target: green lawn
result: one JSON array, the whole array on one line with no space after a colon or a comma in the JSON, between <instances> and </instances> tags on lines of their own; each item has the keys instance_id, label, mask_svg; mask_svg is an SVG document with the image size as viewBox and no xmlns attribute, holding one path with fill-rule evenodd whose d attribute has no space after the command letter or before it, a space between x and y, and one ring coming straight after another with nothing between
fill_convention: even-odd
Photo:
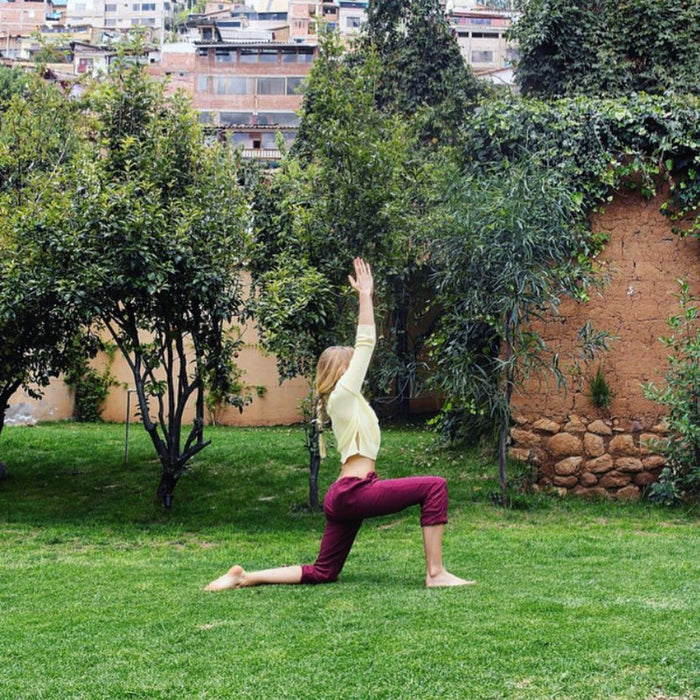
<instances>
[{"instance_id":1,"label":"green lawn","mask_svg":"<svg viewBox=\"0 0 700 700\"><path fill-rule=\"evenodd\" d=\"M129 698L322 698L516 698L700 698L700 543L698 513L657 509L645 504L592 503L539 496L519 497L517 509L504 511L490 504L495 468L474 452L437 451L427 431L386 430L379 465L380 477L432 472L449 478L451 505L444 560L453 572L479 580L475 588L424 590L421 535L417 509L365 523L338 583L324 586L269 587L205 595L202 587L235 561L256 568L314 560L324 518L295 507L306 499L306 455L300 428L209 430L213 441L176 488L174 509L167 514L153 500L159 469L142 428L133 429L129 466L123 466L124 426L64 424L5 429L0 439L0 454L11 477L0 485L0 699ZM338 472L337 458L324 464L323 491Z\"/></svg>"}]
</instances>

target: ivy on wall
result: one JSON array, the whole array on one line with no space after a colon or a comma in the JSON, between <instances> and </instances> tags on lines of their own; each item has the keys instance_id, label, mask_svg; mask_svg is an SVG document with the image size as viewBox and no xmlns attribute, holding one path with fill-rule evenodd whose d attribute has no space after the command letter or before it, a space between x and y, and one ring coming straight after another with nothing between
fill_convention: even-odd
<instances>
[{"instance_id":1,"label":"ivy on wall","mask_svg":"<svg viewBox=\"0 0 700 700\"><path fill-rule=\"evenodd\" d=\"M676 232L700 236L700 98L693 96L640 94L614 98L575 97L549 101L509 98L485 104L474 116L464 142L464 160L467 170L485 171L525 159L534 159L544 167L556 169L571 183L586 212L610 200L613 190L625 187L638 187L645 198L655 195L661 183L668 186L669 195L661 210L675 222Z\"/></svg>"}]
</instances>

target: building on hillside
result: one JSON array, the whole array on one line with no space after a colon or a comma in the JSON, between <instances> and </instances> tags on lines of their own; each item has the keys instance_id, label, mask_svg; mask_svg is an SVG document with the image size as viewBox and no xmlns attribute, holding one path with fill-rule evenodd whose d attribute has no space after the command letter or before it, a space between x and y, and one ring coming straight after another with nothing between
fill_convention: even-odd
<instances>
[{"instance_id":1,"label":"building on hillside","mask_svg":"<svg viewBox=\"0 0 700 700\"><path fill-rule=\"evenodd\" d=\"M67 17L66 21L69 26L82 25L89 25L110 30L127 30L136 27L144 27L150 30L151 35L160 39L162 44L164 32L172 26L174 3L170 0L127 0L67 0Z\"/></svg>"},{"instance_id":2,"label":"building on hillside","mask_svg":"<svg viewBox=\"0 0 700 700\"><path fill-rule=\"evenodd\" d=\"M498 71L511 68L518 55L517 50L506 38L506 33L511 24L513 16L512 12L492 10L453 8L448 15L464 58L477 75L493 76ZM496 82L504 82L509 79L512 81L512 72L505 71Z\"/></svg>"},{"instance_id":3,"label":"building on hillside","mask_svg":"<svg viewBox=\"0 0 700 700\"><path fill-rule=\"evenodd\" d=\"M290 35L292 39L304 40L311 43L317 40L319 20L325 22L329 29L340 29L339 25L340 9L339 2L332 0L325 0L321 2L315 2L311 0L289 0L289 13Z\"/></svg>"},{"instance_id":4,"label":"building on hillside","mask_svg":"<svg viewBox=\"0 0 700 700\"><path fill-rule=\"evenodd\" d=\"M368 0L338 0L339 4L339 12L338 27L342 36L351 37L358 34L363 24L365 23L367 15Z\"/></svg>"},{"instance_id":5,"label":"building on hillside","mask_svg":"<svg viewBox=\"0 0 700 700\"><path fill-rule=\"evenodd\" d=\"M66 21L66 0L0 0L0 50L6 56L7 42L11 37L26 37L35 32L64 25ZM6 46L1 46L4 38Z\"/></svg>"},{"instance_id":6,"label":"building on hillside","mask_svg":"<svg viewBox=\"0 0 700 700\"><path fill-rule=\"evenodd\" d=\"M200 29L203 39L193 44L189 43L167 44L162 47L160 63L151 66L150 73L168 78L171 89L181 88L192 94L192 105L199 113L200 121L219 137L242 149L244 157L274 160L281 156L275 140L279 131L289 145L293 141L299 122L298 111L302 105L301 83L309 73L317 47L305 43L273 40L273 30L268 31L265 38L257 37L258 31L240 33L239 38L224 41L219 27L202 22Z\"/></svg>"}]
</instances>

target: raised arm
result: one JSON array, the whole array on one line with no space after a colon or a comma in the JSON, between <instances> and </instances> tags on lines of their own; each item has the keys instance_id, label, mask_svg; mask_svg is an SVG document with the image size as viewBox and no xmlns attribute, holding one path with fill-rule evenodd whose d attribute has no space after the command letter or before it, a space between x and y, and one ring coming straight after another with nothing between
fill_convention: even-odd
<instances>
[{"instance_id":1,"label":"raised arm","mask_svg":"<svg viewBox=\"0 0 700 700\"><path fill-rule=\"evenodd\" d=\"M358 325L374 325L373 300L373 293L374 285L370 266L360 257L354 259L355 277L348 276L351 287L358 293L359 299L359 312Z\"/></svg>"},{"instance_id":2,"label":"raised arm","mask_svg":"<svg viewBox=\"0 0 700 700\"><path fill-rule=\"evenodd\" d=\"M357 333L354 353L348 368L339 381L338 384L355 393L360 393L372 355L376 340L376 334L373 307L373 278L369 264L360 258L354 259L355 277L349 276L350 285L359 295L359 312Z\"/></svg>"}]
</instances>

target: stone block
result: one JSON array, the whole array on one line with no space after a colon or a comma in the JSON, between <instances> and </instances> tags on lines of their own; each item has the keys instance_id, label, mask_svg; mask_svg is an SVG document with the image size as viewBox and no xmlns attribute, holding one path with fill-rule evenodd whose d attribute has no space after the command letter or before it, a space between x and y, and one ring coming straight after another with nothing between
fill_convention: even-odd
<instances>
[{"instance_id":1,"label":"stone block","mask_svg":"<svg viewBox=\"0 0 700 700\"><path fill-rule=\"evenodd\" d=\"M588 456L595 457L602 456L605 452L605 445L603 437L597 434L591 433L585 433L583 440L583 444L585 452Z\"/></svg>"},{"instance_id":2,"label":"stone block","mask_svg":"<svg viewBox=\"0 0 700 700\"><path fill-rule=\"evenodd\" d=\"M632 457L623 457L615 460L615 469L622 472L641 472L643 469L643 465L640 459Z\"/></svg>"},{"instance_id":3,"label":"stone block","mask_svg":"<svg viewBox=\"0 0 700 700\"><path fill-rule=\"evenodd\" d=\"M529 461L530 455L530 450L527 448L520 448L510 447L508 450L508 456L511 460L525 462Z\"/></svg>"},{"instance_id":4,"label":"stone block","mask_svg":"<svg viewBox=\"0 0 700 700\"><path fill-rule=\"evenodd\" d=\"M575 434L581 434L586 432L586 426L577 416L575 420L569 420L566 424L563 429L564 432Z\"/></svg>"},{"instance_id":5,"label":"stone block","mask_svg":"<svg viewBox=\"0 0 700 700\"><path fill-rule=\"evenodd\" d=\"M644 471L634 474L633 478L633 482L640 487L644 487L649 485L657 480L657 477L649 471Z\"/></svg>"},{"instance_id":6,"label":"stone block","mask_svg":"<svg viewBox=\"0 0 700 700\"><path fill-rule=\"evenodd\" d=\"M586 469L593 473L598 474L608 472L613 468L613 459L608 453L594 459L586 461L585 465Z\"/></svg>"},{"instance_id":7,"label":"stone block","mask_svg":"<svg viewBox=\"0 0 700 700\"><path fill-rule=\"evenodd\" d=\"M512 416L513 420L519 425L524 425L528 423L528 418L522 414L516 414Z\"/></svg>"},{"instance_id":8,"label":"stone block","mask_svg":"<svg viewBox=\"0 0 700 700\"><path fill-rule=\"evenodd\" d=\"M547 446L550 452L554 458L576 455L580 455L582 451L582 443L579 438L569 433L558 433L549 439Z\"/></svg>"},{"instance_id":9,"label":"stone block","mask_svg":"<svg viewBox=\"0 0 700 700\"><path fill-rule=\"evenodd\" d=\"M640 436L640 454L645 455L658 449L658 444L660 440L660 436L656 434L650 433L642 433Z\"/></svg>"},{"instance_id":10,"label":"stone block","mask_svg":"<svg viewBox=\"0 0 700 700\"><path fill-rule=\"evenodd\" d=\"M566 476L574 474L578 471L580 466L583 461L583 456L573 456L564 459L556 463L554 467L554 470L557 475Z\"/></svg>"},{"instance_id":11,"label":"stone block","mask_svg":"<svg viewBox=\"0 0 700 700\"><path fill-rule=\"evenodd\" d=\"M584 470L579 476L579 481L582 486L587 487L595 486L598 482L598 477L590 472Z\"/></svg>"},{"instance_id":12,"label":"stone block","mask_svg":"<svg viewBox=\"0 0 700 700\"><path fill-rule=\"evenodd\" d=\"M524 447L528 447L539 444L540 438L533 432L513 427L510 432L511 437L518 446Z\"/></svg>"},{"instance_id":13,"label":"stone block","mask_svg":"<svg viewBox=\"0 0 700 700\"><path fill-rule=\"evenodd\" d=\"M651 431L660 434L664 434L668 432L668 425L664 420L651 427Z\"/></svg>"},{"instance_id":14,"label":"stone block","mask_svg":"<svg viewBox=\"0 0 700 700\"><path fill-rule=\"evenodd\" d=\"M612 429L602 420L598 419L590 423L587 427L588 431L599 435L612 436Z\"/></svg>"},{"instance_id":15,"label":"stone block","mask_svg":"<svg viewBox=\"0 0 700 700\"><path fill-rule=\"evenodd\" d=\"M553 434L558 433L560 429L560 424L546 418L542 418L534 422L533 429L539 430Z\"/></svg>"},{"instance_id":16,"label":"stone block","mask_svg":"<svg viewBox=\"0 0 700 700\"><path fill-rule=\"evenodd\" d=\"M650 470L658 469L666 465L666 460L663 456L659 455L652 455L644 458L642 461L644 468Z\"/></svg>"},{"instance_id":17,"label":"stone block","mask_svg":"<svg viewBox=\"0 0 700 700\"><path fill-rule=\"evenodd\" d=\"M629 501L633 500L637 500L640 496L640 490L636 485L631 484L618 490L615 495L617 499Z\"/></svg>"},{"instance_id":18,"label":"stone block","mask_svg":"<svg viewBox=\"0 0 700 700\"><path fill-rule=\"evenodd\" d=\"M586 498L594 498L596 497L609 498L610 494L603 488L598 486L588 487L578 486L571 492L574 494Z\"/></svg>"},{"instance_id":19,"label":"stone block","mask_svg":"<svg viewBox=\"0 0 700 700\"><path fill-rule=\"evenodd\" d=\"M578 480L576 476L554 476L553 482L556 486L563 487L567 489L572 488L578 484Z\"/></svg>"},{"instance_id":20,"label":"stone block","mask_svg":"<svg viewBox=\"0 0 700 700\"><path fill-rule=\"evenodd\" d=\"M607 473L600 478L599 485L604 488L620 488L629 484L631 480L631 474L624 474L613 471Z\"/></svg>"},{"instance_id":21,"label":"stone block","mask_svg":"<svg viewBox=\"0 0 700 700\"><path fill-rule=\"evenodd\" d=\"M632 436L628 434L619 434L612 438L608 446L608 450L610 454L617 457L632 456L637 456L639 451L635 444Z\"/></svg>"}]
</instances>

